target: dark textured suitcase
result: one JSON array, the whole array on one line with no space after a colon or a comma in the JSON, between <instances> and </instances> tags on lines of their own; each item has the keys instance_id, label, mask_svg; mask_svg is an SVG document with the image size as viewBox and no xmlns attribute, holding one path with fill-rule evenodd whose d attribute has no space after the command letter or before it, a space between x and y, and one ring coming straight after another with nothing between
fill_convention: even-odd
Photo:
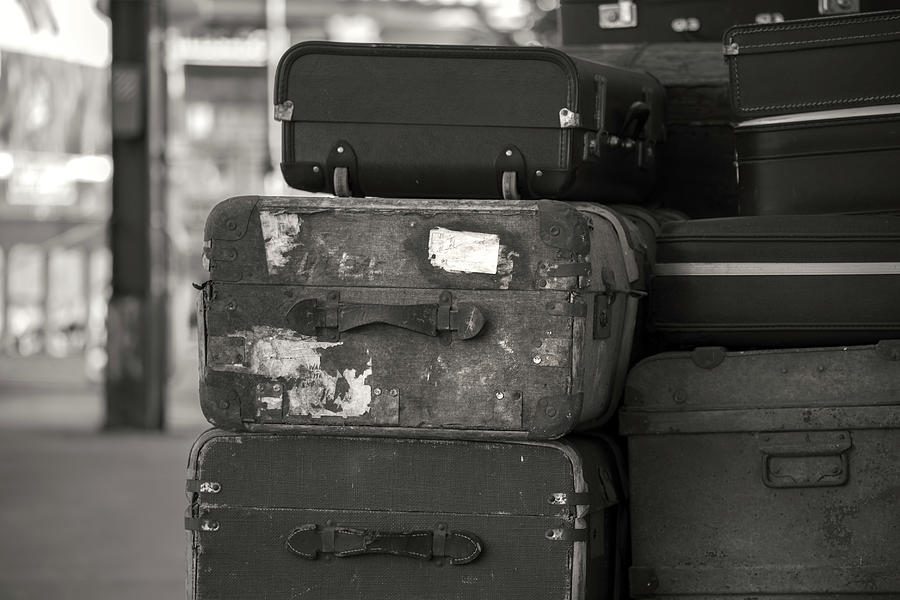
<instances>
[{"instance_id":1,"label":"dark textured suitcase","mask_svg":"<svg viewBox=\"0 0 900 600\"><path fill-rule=\"evenodd\" d=\"M609 2L598 0L560 0L558 27L563 45L576 44L664 43L679 42L719 42L727 29L734 25L745 23L766 24L826 15L888 9L893 7L891 0L721 0L645 0Z\"/></svg>"},{"instance_id":2,"label":"dark textured suitcase","mask_svg":"<svg viewBox=\"0 0 900 600\"><path fill-rule=\"evenodd\" d=\"M201 406L210 423L228 429L268 430L340 425L354 433L417 436L425 431L471 429L544 439L558 437L577 427L604 423L615 411L627 369L639 300L645 293L644 246L635 225L602 205L551 201L439 200L237 197L217 205L207 219L205 252L211 279L203 289L200 308Z\"/></svg>"},{"instance_id":3,"label":"dark textured suitcase","mask_svg":"<svg viewBox=\"0 0 900 600\"><path fill-rule=\"evenodd\" d=\"M622 540L617 538L621 484L614 452L607 441L592 438L559 442L471 441L225 433L214 429L202 435L192 449L188 472L189 510L185 520L188 533L187 597L191 600L387 599L458 600L551 598L617 600Z\"/></svg>"},{"instance_id":4,"label":"dark textured suitcase","mask_svg":"<svg viewBox=\"0 0 900 600\"><path fill-rule=\"evenodd\" d=\"M804 113L748 120L741 123L735 129L740 211L741 215L875 212L900 209L900 199L895 171L900 162L900 104L884 106Z\"/></svg>"},{"instance_id":5,"label":"dark textured suitcase","mask_svg":"<svg viewBox=\"0 0 900 600\"><path fill-rule=\"evenodd\" d=\"M896 302L900 295L900 218L892 215L807 215L744 217L673 222L663 225L657 240L657 259L651 284L651 310L654 329L670 347L708 345L779 347L871 343L880 339L900 337L900 311Z\"/></svg>"},{"instance_id":6,"label":"dark textured suitcase","mask_svg":"<svg viewBox=\"0 0 900 600\"><path fill-rule=\"evenodd\" d=\"M732 106L735 114L743 119L782 114L892 104L900 100L900 9L865 14L807 19L767 25L736 26L725 34L725 55L729 64Z\"/></svg>"},{"instance_id":7,"label":"dark textured suitcase","mask_svg":"<svg viewBox=\"0 0 900 600\"><path fill-rule=\"evenodd\" d=\"M619 427L628 438L632 547L631 592L634 597L665 599L751 598L779 600L900 598L900 339L871 346L731 352L716 347L654 356L636 365L630 372Z\"/></svg>"},{"instance_id":8,"label":"dark textured suitcase","mask_svg":"<svg viewBox=\"0 0 900 600\"><path fill-rule=\"evenodd\" d=\"M556 49L532 47L442 46L303 42L286 51L278 65L275 84L276 118L283 122L283 174L288 184L297 189L346 196L461 198L550 198L593 201L640 201L649 192L655 179L656 143L663 140L663 89L649 74L574 59Z\"/></svg>"}]
</instances>

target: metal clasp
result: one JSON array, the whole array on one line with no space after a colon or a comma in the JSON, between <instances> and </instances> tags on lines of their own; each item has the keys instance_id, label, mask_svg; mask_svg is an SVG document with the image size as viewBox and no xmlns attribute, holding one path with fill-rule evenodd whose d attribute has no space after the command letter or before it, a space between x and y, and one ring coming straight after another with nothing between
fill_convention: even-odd
<instances>
[{"instance_id":1,"label":"metal clasp","mask_svg":"<svg viewBox=\"0 0 900 600\"><path fill-rule=\"evenodd\" d=\"M825 15L834 14L855 13L860 11L860 5L859 0L819 0L819 14Z\"/></svg>"},{"instance_id":2,"label":"metal clasp","mask_svg":"<svg viewBox=\"0 0 900 600\"><path fill-rule=\"evenodd\" d=\"M637 16L637 7L632 0L621 0L617 3L599 4L599 28L604 29L636 28L638 23Z\"/></svg>"}]
</instances>

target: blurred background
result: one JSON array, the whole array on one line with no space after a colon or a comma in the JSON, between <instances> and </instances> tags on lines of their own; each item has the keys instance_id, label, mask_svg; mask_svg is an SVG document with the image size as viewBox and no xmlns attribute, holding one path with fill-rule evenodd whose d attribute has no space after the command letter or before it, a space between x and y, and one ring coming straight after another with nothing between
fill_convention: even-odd
<instances>
[{"instance_id":1,"label":"blurred background","mask_svg":"<svg viewBox=\"0 0 900 600\"><path fill-rule=\"evenodd\" d=\"M197 359L194 284L207 279L201 261L204 220L212 205L232 195L297 193L284 188L278 168L281 132L272 117L272 82L276 61L291 44L310 39L369 42L515 45L555 45L557 0L0 0L0 458L0 599L117 598L127 593L133 600L184 597L183 510L184 467L192 439L206 427L197 400Z\"/></svg>"}]
</instances>

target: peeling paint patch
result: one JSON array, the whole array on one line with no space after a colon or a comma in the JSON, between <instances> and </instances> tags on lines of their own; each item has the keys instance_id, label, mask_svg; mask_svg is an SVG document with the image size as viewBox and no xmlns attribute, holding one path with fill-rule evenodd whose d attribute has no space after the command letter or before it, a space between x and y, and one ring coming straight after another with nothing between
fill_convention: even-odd
<instances>
[{"instance_id":1,"label":"peeling paint patch","mask_svg":"<svg viewBox=\"0 0 900 600\"><path fill-rule=\"evenodd\" d=\"M300 370L318 369L321 361L320 350L338 345L342 342L320 342L315 337L301 335L292 330L265 326L255 326L252 331L242 331L231 334L230 339L240 339L243 343L247 356L243 357L243 363L210 363L209 368L213 370L256 374L272 378L294 378Z\"/></svg>"},{"instance_id":2,"label":"peeling paint patch","mask_svg":"<svg viewBox=\"0 0 900 600\"><path fill-rule=\"evenodd\" d=\"M501 245L499 249L499 262L497 268L497 272L500 276L500 289L504 290L508 289L513 276L514 264L514 259L521 255L505 246Z\"/></svg>"},{"instance_id":3,"label":"peeling paint patch","mask_svg":"<svg viewBox=\"0 0 900 600\"><path fill-rule=\"evenodd\" d=\"M264 410L273 410L280 411L282 407L282 397L272 397L262 396L258 398L258 402L264 406Z\"/></svg>"},{"instance_id":4,"label":"peeling paint patch","mask_svg":"<svg viewBox=\"0 0 900 600\"><path fill-rule=\"evenodd\" d=\"M306 377L298 380L292 389L288 389L288 414L292 416L303 416L315 418L330 417L339 417L346 418L362 416L369 411L372 400L371 387L365 383L372 376L371 358L366 368L360 374L354 369L345 369L338 374L332 375L319 370L309 372Z\"/></svg>"},{"instance_id":5,"label":"peeling paint patch","mask_svg":"<svg viewBox=\"0 0 900 600\"><path fill-rule=\"evenodd\" d=\"M265 248L268 271L272 275L287 265L289 253L300 244L297 240L300 232L302 221L296 213L260 211L260 218L262 234Z\"/></svg>"},{"instance_id":6,"label":"peeling paint patch","mask_svg":"<svg viewBox=\"0 0 900 600\"><path fill-rule=\"evenodd\" d=\"M463 231L455 231L439 227L430 230L428 250L430 262L434 266L449 272L464 273L477 273L496 274L498 269L500 244L498 235Z\"/></svg>"}]
</instances>

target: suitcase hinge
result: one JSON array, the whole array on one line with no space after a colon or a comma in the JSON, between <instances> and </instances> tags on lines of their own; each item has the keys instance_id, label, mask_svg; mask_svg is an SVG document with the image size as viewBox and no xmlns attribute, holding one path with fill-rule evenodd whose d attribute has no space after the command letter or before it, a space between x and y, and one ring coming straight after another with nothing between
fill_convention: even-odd
<instances>
[{"instance_id":1,"label":"suitcase hinge","mask_svg":"<svg viewBox=\"0 0 900 600\"><path fill-rule=\"evenodd\" d=\"M203 531L212 532L216 531L221 527L218 521L212 519L188 517L185 517L184 524L185 529L189 531Z\"/></svg>"},{"instance_id":2,"label":"suitcase hinge","mask_svg":"<svg viewBox=\"0 0 900 600\"><path fill-rule=\"evenodd\" d=\"M633 1L629 0L620 0L619 2L599 5L599 28L606 29L633 28L637 27L638 21L637 7Z\"/></svg>"},{"instance_id":3,"label":"suitcase hinge","mask_svg":"<svg viewBox=\"0 0 900 600\"><path fill-rule=\"evenodd\" d=\"M590 493L559 492L549 493L547 500L548 504L555 506L565 506L569 507L582 506L590 506Z\"/></svg>"},{"instance_id":4,"label":"suitcase hinge","mask_svg":"<svg viewBox=\"0 0 900 600\"><path fill-rule=\"evenodd\" d=\"M592 270L591 263L586 262L570 263L562 263L552 264L543 262L539 264L538 273L540 277L572 277L589 276Z\"/></svg>"},{"instance_id":5,"label":"suitcase hinge","mask_svg":"<svg viewBox=\"0 0 900 600\"><path fill-rule=\"evenodd\" d=\"M546 303L545 307L548 313L553 316L580 317L585 317L587 314L587 305L581 302L564 302L550 301Z\"/></svg>"},{"instance_id":6,"label":"suitcase hinge","mask_svg":"<svg viewBox=\"0 0 900 600\"><path fill-rule=\"evenodd\" d=\"M588 529L576 529L565 527L560 527L558 528L550 528L545 531L545 537L549 540L553 541L576 542L584 542L588 541Z\"/></svg>"},{"instance_id":7,"label":"suitcase hinge","mask_svg":"<svg viewBox=\"0 0 900 600\"><path fill-rule=\"evenodd\" d=\"M580 114L564 107L559 112L559 118L560 128L566 129L567 128L575 128L581 126L581 118Z\"/></svg>"},{"instance_id":8,"label":"suitcase hinge","mask_svg":"<svg viewBox=\"0 0 900 600\"><path fill-rule=\"evenodd\" d=\"M217 482L209 482L192 479L188 479L186 482L186 491L190 493L209 493L216 494L221 491L221 484Z\"/></svg>"},{"instance_id":9,"label":"suitcase hinge","mask_svg":"<svg viewBox=\"0 0 900 600\"><path fill-rule=\"evenodd\" d=\"M286 101L275 105L274 110L274 119L277 121L290 121L292 118L294 106L293 102L289 100Z\"/></svg>"}]
</instances>

